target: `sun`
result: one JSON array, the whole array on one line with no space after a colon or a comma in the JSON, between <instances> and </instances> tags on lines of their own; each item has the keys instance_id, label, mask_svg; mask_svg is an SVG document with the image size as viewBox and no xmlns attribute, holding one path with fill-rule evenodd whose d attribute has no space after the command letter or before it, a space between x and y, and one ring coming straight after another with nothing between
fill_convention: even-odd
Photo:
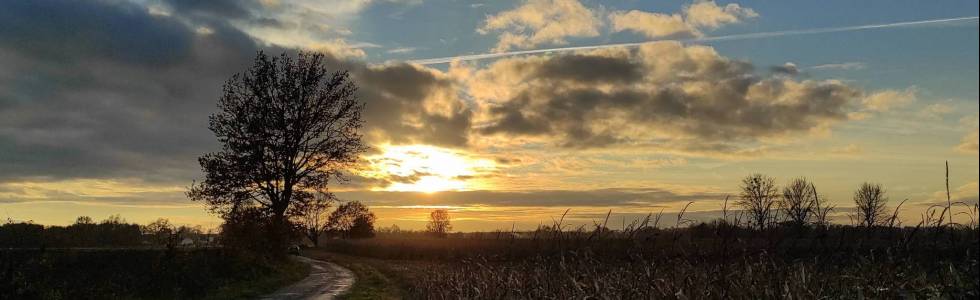
<instances>
[{"instance_id":1,"label":"sun","mask_svg":"<svg viewBox=\"0 0 980 300\"><path fill-rule=\"evenodd\" d=\"M432 193L443 191L449 191L470 190L479 185L474 178L496 168L492 160L476 158L463 152L427 145L406 145L394 146L388 145L381 147L382 153L366 157L369 165L366 171L361 174L363 176L387 180L391 183L382 189L389 191L408 191Z\"/></svg>"}]
</instances>

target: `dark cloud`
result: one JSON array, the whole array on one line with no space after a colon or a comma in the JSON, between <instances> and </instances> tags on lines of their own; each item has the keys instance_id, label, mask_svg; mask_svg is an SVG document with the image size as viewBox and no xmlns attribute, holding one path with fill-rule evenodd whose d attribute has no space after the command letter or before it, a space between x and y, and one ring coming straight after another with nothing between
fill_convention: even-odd
<instances>
[{"instance_id":1,"label":"dark cloud","mask_svg":"<svg viewBox=\"0 0 980 300\"><path fill-rule=\"evenodd\" d=\"M512 77L522 84L508 87L512 96L506 99L485 99L492 103L488 113L489 124L479 130L484 134L503 134L557 137L558 144L570 147L594 147L631 142L644 138L644 132L681 139L693 138L730 142L750 142L763 138L807 131L838 121L845 120L853 102L862 95L860 91L837 81L794 81L785 77L766 78L753 74L751 65L722 57L704 47L685 47L675 43L657 43L632 52L613 54L601 52L549 58L519 58L499 62L478 73L476 81ZM592 70L603 77L619 79L603 80L588 74ZM587 55L597 56L593 59L583 59Z\"/></svg>"},{"instance_id":2,"label":"dark cloud","mask_svg":"<svg viewBox=\"0 0 980 300\"><path fill-rule=\"evenodd\" d=\"M800 70L795 64L791 63L786 63L782 65L769 67L772 73L793 76L800 74Z\"/></svg>"},{"instance_id":3,"label":"dark cloud","mask_svg":"<svg viewBox=\"0 0 980 300\"><path fill-rule=\"evenodd\" d=\"M145 8L134 4L97 1L73 1L40 0L36 1L16 1L5 3L0 11L0 46L21 55L50 62L76 64L99 59L157 66L172 64L184 60L189 53L193 37L185 26L167 18L155 17L148 14Z\"/></svg>"},{"instance_id":4,"label":"dark cloud","mask_svg":"<svg viewBox=\"0 0 980 300\"><path fill-rule=\"evenodd\" d=\"M127 3L84 1L19 1L5 6L0 17L0 64L6 66L0 72L0 153L0 180L31 177L62 178L101 178L134 176L152 180L185 182L197 175L196 156L216 148L213 136L207 129L207 119L226 79L249 64L256 51L261 49L251 38L234 28L221 24L213 24L211 34L199 34L175 18L148 15L146 8Z\"/></svg>"},{"instance_id":5,"label":"dark cloud","mask_svg":"<svg viewBox=\"0 0 980 300\"><path fill-rule=\"evenodd\" d=\"M187 183L199 176L196 157L217 148L216 140L208 128L208 115L213 112L223 84L230 76L247 69L258 50L279 54L286 49L263 46L227 22L208 22L209 33L198 33L194 24L184 21L184 16L158 16L149 14L147 8L124 2L76 1L16 1L5 5L0 13L0 76L0 182L30 178L48 180L75 178L111 178L138 177L150 182ZM395 141L415 141L446 145L466 144L471 112L459 105L449 114L426 111L425 106L433 94L448 93L452 83L430 71L404 64L370 67L362 63L329 57L328 68L351 70L360 88L359 95L367 104L365 115L369 129L378 129ZM171 5L179 12L229 17L243 16L246 8L235 1L220 2L172 1Z\"/></svg>"},{"instance_id":6,"label":"dark cloud","mask_svg":"<svg viewBox=\"0 0 980 300\"><path fill-rule=\"evenodd\" d=\"M360 62L336 61L337 68L350 70L359 86L358 97L367 104L364 115L367 130L380 129L389 141L395 143L424 143L441 146L456 147L463 147L468 143L473 111L458 98L458 91L452 80L432 71L413 65L401 63L369 67ZM442 106L447 113L435 112L425 108L429 105Z\"/></svg>"},{"instance_id":7,"label":"dark cloud","mask_svg":"<svg viewBox=\"0 0 980 300\"><path fill-rule=\"evenodd\" d=\"M584 83L631 83L643 78L642 68L625 57L612 57L581 55L572 54L560 56L548 59L539 65L527 64L528 71L534 72L534 76L540 76L557 80L572 80Z\"/></svg>"}]
</instances>

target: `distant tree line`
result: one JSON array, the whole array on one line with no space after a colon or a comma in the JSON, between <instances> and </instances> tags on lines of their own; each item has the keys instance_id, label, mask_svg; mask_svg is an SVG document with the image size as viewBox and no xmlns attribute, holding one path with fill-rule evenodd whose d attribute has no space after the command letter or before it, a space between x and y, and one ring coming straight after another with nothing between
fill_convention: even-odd
<instances>
[{"instance_id":1,"label":"distant tree line","mask_svg":"<svg viewBox=\"0 0 980 300\"><path fill-rule=\"evenodd\" d=\"M159 219L146 225L128 223L118 215L114 215L96 223L91 217L85 216L78 217L73 224L65 226L46 226L29 222L16 222L9 220L0 225L0 248L28 248L95 247L173 247L193 245L202 245L213 241L212 236L202 232L200 227L177 226L173 225L166 219Z\"/></svg>"},{"instance_id":2,"label":"distant tree line","mask_svg":"<svg viewBox=\"0 0 980 300\"><path fill-rule=\"evenodd\" d=\"M46 248L105 247L164 247L169 248L193 246L229 246L239 248L257 247L254 243L263 243L261 232L270 228L261 222L270 220L256 210L245 210L227 220L218 233L206 232L199 226L179 226L172 223L167 219L161 218L144 225L129 223L118 215L113 215L97 223L89 216L78 217L74 223L66 226L36 224L32 222L17 222L10 220L0 223L0 248ZM331 211L332 201L315 201L303 206L304 212L293 212L294 216L292 227L296 238L307 238L316 246L321 238L337 238L352 239L373 237L375 233L374 225L376 218L367 206L357 201L346 202Z\"/></svg>"}]
</instances>

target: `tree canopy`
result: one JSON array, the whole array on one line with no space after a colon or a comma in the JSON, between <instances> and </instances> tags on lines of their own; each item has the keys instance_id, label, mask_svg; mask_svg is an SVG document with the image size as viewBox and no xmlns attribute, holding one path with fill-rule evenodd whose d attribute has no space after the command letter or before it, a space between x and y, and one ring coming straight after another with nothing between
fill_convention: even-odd
<instances>
[{"instance_id":1,"label":"tree canopy","mask_svg":"<svg viewBox=\"0 0 980 300\"><path fill-rule=\"evenodd\" d=\"M353 164L366 147L362 142L359 130L362 126L361 112L364 105L355 98L356 87L346 71L330 71L323 64L323 54L301 52L294 58L286 53L274 58L259 51L251 68L230 78L225 84L218 105L219 110L210 117L210 126L221 145L220 151L205 154L198 159L205 176L202 181L193 185L187 194L194 200L203 201L214 211L225 216L243 208L264 210L276 223L284 223L291 206L314 199L313 193L328 193L327 184L332 180L345 180L342 171Z\"/></svg>"}]
</instances>

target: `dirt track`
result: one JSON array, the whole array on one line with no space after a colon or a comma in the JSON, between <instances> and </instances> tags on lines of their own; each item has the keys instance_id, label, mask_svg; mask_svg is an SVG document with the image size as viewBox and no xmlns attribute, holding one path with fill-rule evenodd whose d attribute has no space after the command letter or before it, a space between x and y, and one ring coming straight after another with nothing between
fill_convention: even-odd
<instances>
[{"instance_id":1,"label":"dirt track","mask_svg":"<svg viewBox=\"0 0 980 300\"><path fill-rule=\"evenodd\" d=\"M310 299L325 300L332 299L350 289L354 282L355 278L351 271L336 264L329 262L297 256L296 259L311 265L311 269L310 273L307 277L296 283L278 290L273 293L259 298L268 300L279 299Z\"/></svg>"}]
</instances>

